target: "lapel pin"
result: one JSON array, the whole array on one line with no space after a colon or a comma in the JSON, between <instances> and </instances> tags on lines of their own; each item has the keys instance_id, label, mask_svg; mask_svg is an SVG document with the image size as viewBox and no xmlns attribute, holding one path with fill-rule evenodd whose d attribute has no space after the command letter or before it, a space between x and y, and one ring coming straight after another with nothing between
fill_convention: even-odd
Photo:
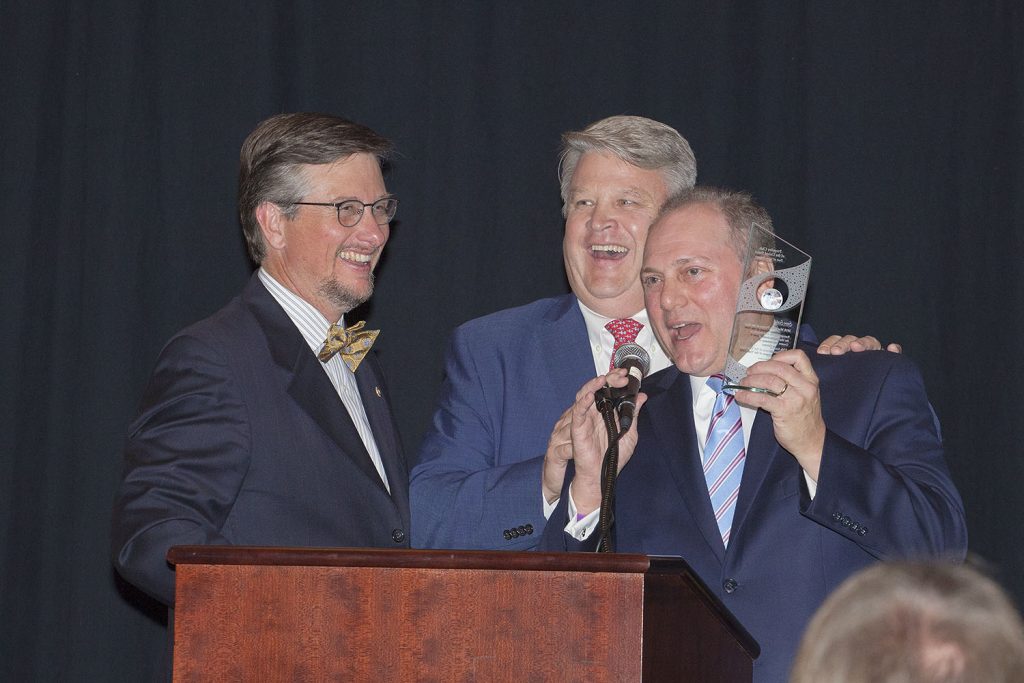
<instances>
[{"instance_id":1,"label":"lapel pin","mask_svg":"<svg viewBox=\"0 0 1024 683\"><path fill-rule=\"evenodd\" d=\"M378 398L382 398L382 394L381 390L379 386L375 386L374 390Z\"/></svg>"}]
</instances>

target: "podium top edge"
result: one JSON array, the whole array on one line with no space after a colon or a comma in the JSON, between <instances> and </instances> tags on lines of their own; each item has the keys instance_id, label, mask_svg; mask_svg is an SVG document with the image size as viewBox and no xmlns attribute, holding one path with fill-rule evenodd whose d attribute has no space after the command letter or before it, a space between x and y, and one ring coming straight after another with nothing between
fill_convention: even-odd
<instances>
[{"instance_id":1,"label":"podium top edge","mask_svg":"<svg viewBox=\"0 0 1024 683\"><path fill-rule=\"evenodd\" d=\"M430 568L542 571L577 571L605 573L634 573L688 571L688 565L679 557L652 557L637 554L561 553L494 551L348 548L270 547L215 545L174 546L167 552L167 561L174 565L203 564L288 566Z\"/></svg>"}]
</instances>

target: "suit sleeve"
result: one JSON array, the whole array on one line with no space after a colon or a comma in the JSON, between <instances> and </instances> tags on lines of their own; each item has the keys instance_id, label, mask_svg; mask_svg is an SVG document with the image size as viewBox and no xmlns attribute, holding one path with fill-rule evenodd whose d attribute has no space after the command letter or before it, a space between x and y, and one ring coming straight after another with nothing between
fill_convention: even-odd
<instances>
[{"instance_id":1,"label":"suit sleeve","mask_svg":"<svg viewBox=\"0 0 1024 683\"><path fill-rule=\"evenodd\" d=\"M228 544L220 532L247 471L250 449L250 429L247 408L226 360L205 343L190 337L180 336L171 341L161 355L142 402L140 413L130 428L126 449L124 477L115 503L112 524L112 550L115 567L130 582L166 604L173 605L175 573L165 558L170 546L188 544Z\"/></svg>"},{"instance_id":2,"label":"suit sleeve","mask_svg":"<svg viewBox=\"0 0 1024 683\"><path fill-rule=\"evenodd\" d=\"M503 435L504 411L513 407L506 406L506 373L516 371L490 356L483 358L475 351L486 345L485 353L493 353L491 346L473 342L463 328L458 328L452 336L445 362L446 377L441 389L438 407L423 442L411 476L412 542L415 547L526 550L534 548L544 524L542 497L542 468L544 452L518 454L515 462L501 463L499 454L502 438L517 439L518 435ZM531 424L533 430L546 428Z\"/></svg>"},{"instance_id":3,"label":"suit sleeve","mask_svg":"<svg viewBox=\"0 0 1024 683\"><path fill-rule=\"evenodd\" d=\"M802 512L808 517L859 544L865 551L880 559L922 556L937 556L960 560L966 555L967 535L963 504L946 465L941 440L919 373L911 362L899 356L889 356L891 365L873 397L861 407L868 415L851 422L867 424L866 430L859 434L827 430L816 495L812 501L802 495Z\"/></svg>"}]
</instances>

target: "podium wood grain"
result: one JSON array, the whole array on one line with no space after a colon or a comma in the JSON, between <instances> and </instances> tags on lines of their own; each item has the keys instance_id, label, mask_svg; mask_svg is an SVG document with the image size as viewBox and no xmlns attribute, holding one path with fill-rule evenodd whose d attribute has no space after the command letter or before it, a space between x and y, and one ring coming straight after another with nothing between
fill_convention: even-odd
<instances>
[{"instance_id":1,"label":"podium wood grain","mask_svg":"<svg viewBox=\"0 0 1024 683\"><path fill-rule=\"evenodd\" d=\"M755 645L690 574L681 560L631 555L603 555L437 551L256 548L193 546L173 548L168 558L177 568L174 656L174 681L605 681L684 680L749 681Z\"/></svg>"}]
</instances>

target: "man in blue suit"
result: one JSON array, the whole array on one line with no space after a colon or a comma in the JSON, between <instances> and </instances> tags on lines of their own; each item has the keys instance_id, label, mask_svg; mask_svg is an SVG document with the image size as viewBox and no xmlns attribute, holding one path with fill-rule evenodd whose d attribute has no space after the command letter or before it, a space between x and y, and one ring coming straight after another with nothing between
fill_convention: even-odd
<instances>
[{"instance_id":1,"label":"man in blue suit","mask_svg":"<svg viewBox=\"0 0 1024 683\"><path fill-rule=\"evenodd\" d=\"M557 500L569 455L566 410L582 382L608 371L617 333L649 350L653 372L671 364L656 342L644 308L638 273L648 227L667 197L694 185L697 166L689 144L676 130L662 123L638 116L613 116L564 135L559 173L565 223L563 246L564 265L572 293L545 299L468 322L454 331L445 364L446 376L433 422L425 437L412 476L410 495L413 512L413 545L421 547L525 550L535 547L546 520ZM834 353L880 347L875 338L828 337L819 350Z\"/></svg>"},{"instance_id":2,"label":"man in blue suit","mask_svg":"<svg viewBox=\"0 0 1024 683\"><path fill-rule=\"evenodd\" d=\"M669 200L649 233L641 274L647 310L656 334L675 365L645 379L636 422L620 442L620 469L614 507L614 542L616 551L681 556L760 644L762 654L755 663L755 681L784 681L804 627L828 593L853 572L879 559L928 556L961 560L967 550L963 506L945 464L942 447L919 373L903 355L868 352L839 357L815 354L807 344L751 365L743 383L756 391L722 392L714 377L725 367L750 223L771 229L770 217L745 194L697 187ZM544 549L588 550L596 545L600 500L600 466L607 439L593 396L605 383L624 385L623 370L584 384L569 415L572 455L560 501L543 536Z\"/></svg>"},{"instance_id":3,"label":"man in blue suit","mask_svg":"<svg viewBox=\"0 0 1024 683\"><path fill-rule=\"evenodd\" d=\"M129 581L167 605L173 605L175 573L164 559L169 547L182 544L409 547L408 471L393 421L379 365L367 346L375 335L343 319L346 313L371 296L374 270L388 236L397 201L387 193L380 168L391 143L364 126L323 114L284 114L262 122L242 145L238 208L251 255L259 267L240 296L212 316L180 332L164 347L128 436L124 476L114 509L112 546L116 568Z\"/></svg>"}]
</instances>

